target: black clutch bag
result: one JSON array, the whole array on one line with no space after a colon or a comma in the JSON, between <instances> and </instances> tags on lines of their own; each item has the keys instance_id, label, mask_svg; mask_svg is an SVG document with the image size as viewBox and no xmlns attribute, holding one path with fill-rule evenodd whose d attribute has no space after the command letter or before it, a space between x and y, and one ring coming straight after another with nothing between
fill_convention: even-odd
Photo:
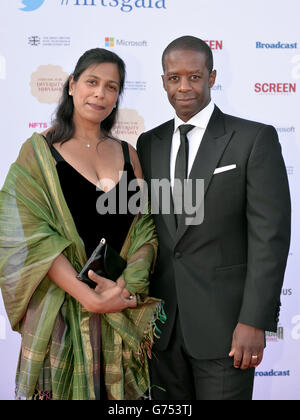
<instances>
[{"instance_id":1,"label":"black clutch bag","mask_svg":"<svg viewBox=\"0 0 300 420\"><path fill-rule=\"evenodd\" d=\"M123 271L126 267L127 263L113 248L109 246L104 238L103 238L90 257L84 266L81 271L77 276L77 278L87 284L92 288L94 288L98 285L88 277L88 271L93 270L97 274L101 276L109 279L115 281L120 277Z\"/></svg>"}]
</instances>

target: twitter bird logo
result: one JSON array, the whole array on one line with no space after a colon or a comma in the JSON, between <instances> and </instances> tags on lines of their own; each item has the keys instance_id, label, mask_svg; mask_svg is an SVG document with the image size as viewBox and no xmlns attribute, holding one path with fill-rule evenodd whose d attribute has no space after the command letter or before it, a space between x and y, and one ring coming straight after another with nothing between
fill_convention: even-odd
<instances>
[{"instance_id":1,"label":"twitter bird logo","mask_svg":"<svg viewBox=\"0 0 300 420\"><path fill-rule=\"evenodd\" d=\"M41 7L45 0L23 0L22 3L23 3L25 7L24 8L20 8L20 10L27 11L33 11Z\"/></svg>"}]
</instances>

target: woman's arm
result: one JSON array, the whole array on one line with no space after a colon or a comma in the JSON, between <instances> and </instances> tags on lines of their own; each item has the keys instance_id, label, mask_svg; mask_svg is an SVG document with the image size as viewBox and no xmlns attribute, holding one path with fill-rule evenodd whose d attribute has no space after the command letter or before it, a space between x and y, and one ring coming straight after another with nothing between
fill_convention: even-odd
<instances>
[{"instance_id":1,"label":"woman's arm","mask_svg":"<svg viewBox=\"0 0 300 420\"><path fill-rule=\"evenodd\" d=\"M143 179L143 174L140 162L136 151L132 145L128 144L129 147L130 159L133 167L134 173L137 179Z\"/></svg>"},{"instance_id":2,"label":"woman's arm","mask_svg":"<svg viewBox=\"0 0 300 420\"><path fill-rule=\"evenodd\" d=\"M137 306L136 297L129 298L128 293L124 293L124 287L125 283L120 282L114 283L102 277L88 273L93 281L97 282L101 287L100 291L97 292L97 288L94 290L84 283L76 278L77 272L65 256L61 254L56 258L48 272L48 276L54 283L79 302L88 311L94 313L109 313L120 312L127 308L133 308ZM105 287L107 282L107 287Z\"/></svg>"}]
</instances>

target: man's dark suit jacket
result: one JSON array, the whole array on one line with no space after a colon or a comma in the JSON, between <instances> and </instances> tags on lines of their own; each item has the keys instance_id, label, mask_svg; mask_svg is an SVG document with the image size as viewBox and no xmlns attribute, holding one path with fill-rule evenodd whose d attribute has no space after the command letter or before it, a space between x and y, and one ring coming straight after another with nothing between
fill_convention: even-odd
<instances>
[{"instance_id":1,"label":"man's dark suit jacket","mask_svg":"<svg viewBox=\"0 0 300 420\"><path fill-rule=\"evenodd\" d=\"M181 225L177 231L174 214L154 214L159 241L159 252L155 271L151 280L150 294L164 300L168 320L156 345L158 350L164 350L168 345L178 305L183 335L187 349L193 357L200 359L211 359L227 357L231 347L233 332L238 322L268 331L276 331L280 308L280 297L290 242L290 197L286 171L276 130L271 126L234 117L223 113L215 107L197 154L190 175L190 179L204 179L205 194L204 199L204 219L202 224L189 226ZM141 135L138 140L137 149L146 181L150 185L151 179L170 179L170 152L175 120L171 120ZM235 164L235 169L213 174L216 168Z\"/></svg>"}]
</instances>

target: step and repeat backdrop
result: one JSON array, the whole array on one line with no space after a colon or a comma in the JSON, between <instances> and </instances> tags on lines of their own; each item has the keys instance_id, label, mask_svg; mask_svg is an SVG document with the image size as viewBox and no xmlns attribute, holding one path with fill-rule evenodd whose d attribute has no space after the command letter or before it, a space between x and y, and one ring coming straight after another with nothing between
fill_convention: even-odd
<instances>
[{"instance_id":1,"label":"step and repeat backdrop","mask_svg":"<svg viewBox=\"0 0 300 420\"><path fill-rule=\"evenodd\" d=\"M173 112L162 87L161 53L169 42L182 35L194 35L206 41L213 51L217 79L212 91L213 100L224 112L274 125L278 132L289 177L293 209L291 246L281 300L282 306L277 333L267 333L267 346L263 362L256 371L254 400L300 400L300 334L299 233L300 195L298 191L300 176L300 36L299 26L300 4L299 0L179 0L2 0L0 6L0 181L1 187L11 163L15 160L21 145L33 132L43 131L50 126L63 84L83 52L94 47L103 47L118 53L127 64L127 79L115 134L135 145L138 134L172 118ZM10 329L2 299L0 295L0 399L14 399L14 379L21 338Z\"/></svg>"}]
</instances>

